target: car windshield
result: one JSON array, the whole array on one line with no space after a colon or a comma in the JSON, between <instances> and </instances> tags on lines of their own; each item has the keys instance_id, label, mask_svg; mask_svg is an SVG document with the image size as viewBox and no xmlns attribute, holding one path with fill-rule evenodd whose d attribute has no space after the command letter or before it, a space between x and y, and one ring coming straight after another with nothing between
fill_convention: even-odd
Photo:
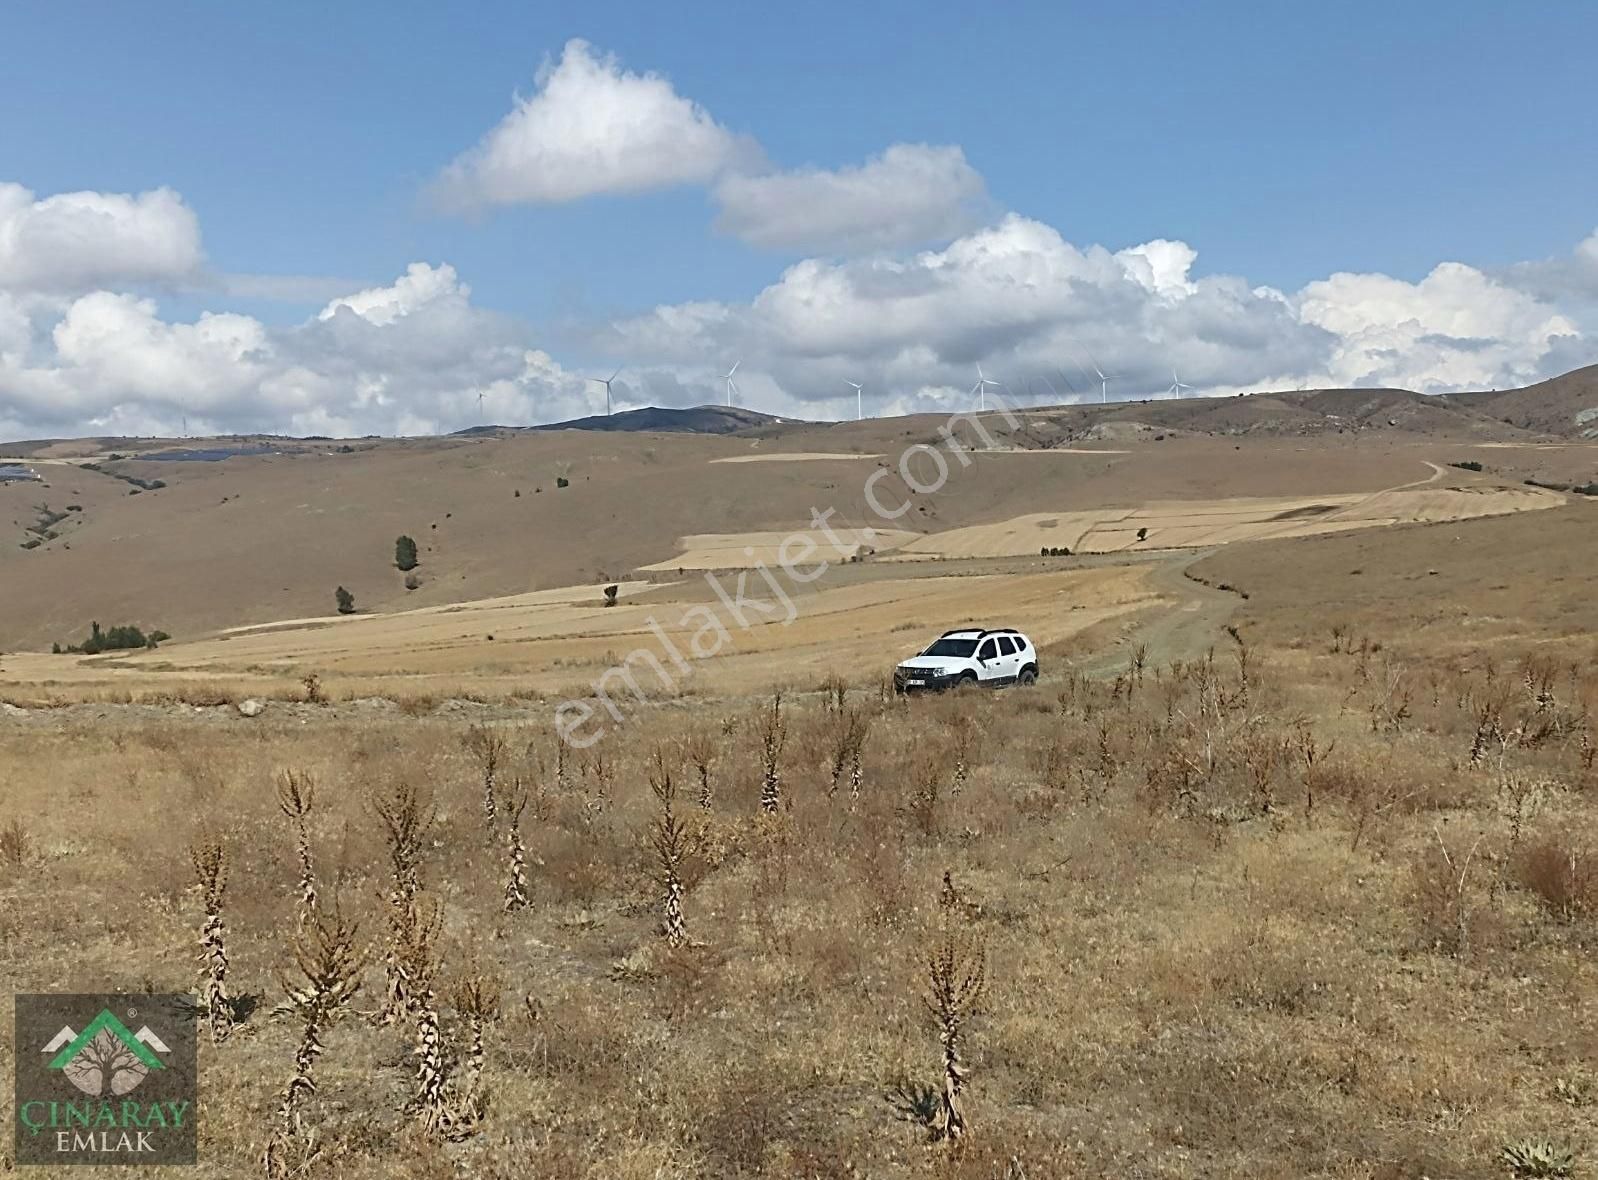
<instances>
[{"instance_id":1,"label":"car windshield","mask_svg":"<svg viewBox=\"0 0 1598 1180\"><path fill-rule=\"evenodd\" d=\"M940 638L921 653L925 656L959 658L970 658L977 647L977 641L973 639Z\"/></svg>"}]
</instances>

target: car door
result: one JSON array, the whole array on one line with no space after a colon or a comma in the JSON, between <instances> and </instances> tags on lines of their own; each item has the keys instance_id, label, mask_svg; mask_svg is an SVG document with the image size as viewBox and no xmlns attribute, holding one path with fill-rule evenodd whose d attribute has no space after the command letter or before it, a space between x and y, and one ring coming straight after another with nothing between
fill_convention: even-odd
<instances>
[{"instance_id":1,"label":"car door","mask_svg":"<svg viewBox=\"0 0 1598 1180\"><path fill-rule=\"evenodd\" d=\"M998 682L1002 677L1003 671L999 661L997 644L995 637L989 637L983 641L977 652L980 681L986 684Z\"/></svg>"},{"instance_id":2,"label":"car door","mask_svg":"<svg viewBox=\"0 0 1598 1180\"><path fill-rule=\"evenodd\" d=\"M1022 636L1018 635L1014 637L1016 645L1014 668L1015 676L1019 679L1022 670L1030 664L1035 668L1037 659L1036 652Z\"/></svg>"},{"instance_id":3,"label":"car door","mask_svg":"<svg viewBox=\"0 0 1598 1180\"><path fill-rule=\"evenodd\" d=\"M998 664L1001 670L1000 683L1014 683L1019 673L1019 648L1011 636L1002 635L997 637L999 657Z\"/></svg>"}]
</instances>

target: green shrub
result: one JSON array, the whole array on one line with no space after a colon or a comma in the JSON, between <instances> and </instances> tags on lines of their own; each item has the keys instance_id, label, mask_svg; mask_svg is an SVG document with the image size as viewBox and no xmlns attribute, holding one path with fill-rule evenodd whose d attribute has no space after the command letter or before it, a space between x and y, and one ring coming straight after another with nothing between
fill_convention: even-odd
<instances>
[{"instance_id":1,"label":"green shrub","mask_svg":"<svg viewBox=\"0 0 1598 1180\"><path fill-rule=\"evenodd\" d=\"M409 535L401 535L395 541L395 566L404 573L413 570L419 564L418 549L415 541Z\"/></svg>"},{"instance_id":2,"label":"green shrub","mask_svg":"<svg viewBox=\"0 0 1598 1180\"><path fill-rule=\"evenodd\" d=\"M80 644L69 644L63 648L59 643L51 645L54 654L70 653L92 655L107 651L140 649L154 647L159 641L170 638L165 632L156 631L147 636L139 627L132 625L118 625L104 631L97 621L91 623L91 634Z\"/></svg>"},{"instance_id":3,"label":"green shrub","mask_svg":"<svg viewBox=\"0 0 1598 1180\"><path fill-rule=\"evenodd\" d=\"M353 594L344 587L339 585L335 592L335 596L338 613L347 615L355 612L355 602Z\"/></svg>"}]
</instances>

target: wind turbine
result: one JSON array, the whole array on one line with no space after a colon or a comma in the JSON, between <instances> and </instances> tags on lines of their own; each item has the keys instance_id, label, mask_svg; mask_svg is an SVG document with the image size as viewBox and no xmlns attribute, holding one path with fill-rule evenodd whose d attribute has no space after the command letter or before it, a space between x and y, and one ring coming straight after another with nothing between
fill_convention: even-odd
<instances>
[{"instance_id":1,"label":"wind turbine","mask_svg":"<svg viewBox=\"0 0 1598 1180\"><path fill-rule=\"evenodd\" d=\"M482 420L484 409L484 405L485 393L480 391L477 395L476 394L479 408L479 414L480 424L482 424Z\"/></svg>"},{"instance_id":2,"label":"wind turbine","mask_svg":"<svg viewBox=\"0 0 1598 1180\"><path fill-rule=\"evenodd\" d=\"M863 402L861 392L863 388L861 384L846 380L845 383L854 389L857 395L857 420L863 420Z\"/></svg>"},{"instance_id":3,"label":"wind turbine","mask_svg":"<svg viewBox=\"0 0 1598 1180\"><path fill-rule=\"evenodd\" d=\"M733 403L733 399L738 390L733 377L741 362L740 360L735 362L724 376L726 384L726 406L731 407Z\"/></svg>"},{"instance_id":4,"label":"wind turbine","mask_svg":"<svg viewBox=\"0 0 1598 1180\"><path fill-rule=\"evenodd\" d=\"M1167 393L1179 398L1182 396L1182 390L1192 390L1193 387L1184 383L1180 382L1179 378L1175 369L1173 369L1173 383L1169 388Z\"/></svg>"},{"instance_id":5,"label":"wind turbine","mask_svg":"<svg viewBox=\"0 0 1598 1180\"><path fill-rule=\"evenodd\" d=\"M591 377L585 378L585 381L602 384L605 388L606 394L606 416L612 415L611 387L612 383L622 370L624 366L620 366L609 378L604 379Z\"/></svg>"},{"instance_id":6,"label":"wind turbine","mask_svg":"<svg viewBox=\"0 0 1598 1180\"><path fill-rule=\"evenodd\" d=\"M986 378L979 363L977 367L978 381L971 391L979 396L979 412L985 412L986 407L985 400L986 387L990 385L997 387L1001 385L998 381Z\"/></svg>"},{"instance_id":7,"label":"wind turbine","mask_svg":"<svg viewBox=\"0 0 1598 1180\"><path fill-rule=\"evenodd\" d=\"M1107 384L1113 375L1107 375L1099 368L1095 362L1092 367L1095 373L1101 381L1101 404L1107 403Z\"/></svg>"}]
</instances>

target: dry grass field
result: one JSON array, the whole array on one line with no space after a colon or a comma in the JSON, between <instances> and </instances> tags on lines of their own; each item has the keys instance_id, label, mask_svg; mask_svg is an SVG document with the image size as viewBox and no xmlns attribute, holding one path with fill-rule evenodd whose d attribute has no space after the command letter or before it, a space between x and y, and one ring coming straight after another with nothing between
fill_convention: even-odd
<instances>
[{"instance_id":1,"label":"dry grass field","mask_svg":"<svg viewBox=\"0 0 1598 1180\"><path fill-rule=\"evenodd\" d=\"M80 530L4 561L11 649L0 666L0 990L174 990L209 995L201 1068L200 1176L672 1178L1479 1177L1588 1174L1598 1156L1598 598L1598 501L1522 485L1523 478L1579 478L1598 450L1485 447L1473 439L1139 441L1106 456L989 455L924 507L908 549L943 535L945 553L843 562L668 692L655 689L587 750L559 743L551 710L660 630L686 645L688 612L716 601L706 578L669 566L682 538L798 529L854 472L897 452L887 423L852 433L805 428L775 439L807 462L713 463L751 450L747 438L542 438L420 444L179 474L161 491L85 504ZM953 542L1022 518L1120 512L1176 530L1222 501L1279 514L1322 503L1349 531L1262 530L1142 553L1043 559L1034 546ZM111 562L111 536L139 535L191 573L227 534L210 510L309 495L283 472L325 462L333 481L328 524L268 523L285 606L247 588L265 559L247 544L205 595L133 557L94 585L35 573ZM976 619L1022 626L1043 654L1037 686L905 700L883 691L890 664L947 626ZM463 588L394 589L353 617L330 614L337 545L369 531L376 551L422 509L447 524L420 568L468 566ZM120 610L169 586L190 630L153 651L51 656L48 638L82 635L88 618L161 624ZM538 493L510 496L531 470L570 461L561 517L521 555L494 541ZM602 542L551 552L614 511L621 540L603 557L615 607L585 567ZM195 510L189 548L177 540L174 504ZM359 524L391 476L393 509ZM210 905L196 873L221 861ZM321 1053L303 1052L313 1009Z\"/></svg>"}]
</instances>

